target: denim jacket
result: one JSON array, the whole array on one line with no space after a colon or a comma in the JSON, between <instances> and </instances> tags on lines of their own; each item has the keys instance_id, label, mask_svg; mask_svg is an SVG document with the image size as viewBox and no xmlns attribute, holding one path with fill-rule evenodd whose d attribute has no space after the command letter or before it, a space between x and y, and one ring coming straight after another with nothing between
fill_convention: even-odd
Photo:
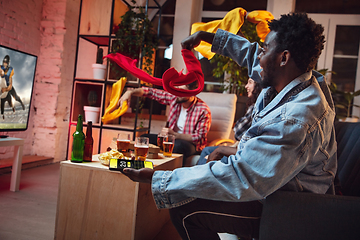
<instances>
[{"instance_id":1,"label":"denim jacket","mask_svg":"<svg viewBox=\"0 0 360 240\"><path fill-rule=\"evenodd\" d=\"M252 125L242 137L237 148L237 153L219 161L213 161L206 164L187 168L180 168L173 171L156 171L153 176L152 183L152 191L157 208L170 208L179 206L198 198L222 201L245 201L262 200L272 193L279 189L294 191L305 191L317 193L324 193L332 186L337 166L336 159L336 142L333 124L335 115L333 102L324 77L320 74L314 71L305 73L295 79L277 94L272 88L263 89L255 104ZM258 48L257 44L251 44L245 39L218 29L214 39L212 51L232 58L243 66L248 66L250 77L254 78L259 77L260 66L257 58Z\"/></svg>"}]
</instances>

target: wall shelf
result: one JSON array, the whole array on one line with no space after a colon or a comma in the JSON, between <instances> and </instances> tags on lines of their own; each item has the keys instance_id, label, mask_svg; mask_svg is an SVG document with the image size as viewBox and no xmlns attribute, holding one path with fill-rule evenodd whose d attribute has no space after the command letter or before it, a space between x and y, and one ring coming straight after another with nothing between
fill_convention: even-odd
<instances>
[{"instance_id":1,"label":"wall shelf","mask_svg":"<svg viewBox=\"0 0 360 240\"><path fill-rule=\"evenodd\" d=\"M93 129L94 147L93 154L97 154L105 151L119 132L125 131L130 133L133 140L137 136L150 132L151 118L151 114L142 115L140 120L140 113L127 113L124 117L128 119L130 118L135 119L130 121L122 121L120 117L104 125L101 121L101 117L109 104L113 85L118 80L108 79L108 73L104 79L94 79L92 75L92 70L91 66L96 60L96 55L98 48L102 48L105 56L110 52L111 46L111 39L116 37L112 33L113 25L118 25L120 22L120 18L128 9L127 5L121 0L82 0L80 8L79 25L79 30L77 38L77 44L72 95L72 103L70 112L69 137L67 155L70 159L72 144L72 135L76 128L78 115L81 114L85 118L84 106L88 106L88 95L90 91L95 91L98 97L95 106L100 108L100 114L98 122L93 124ZM141 82L135 84L131 83L126 84L127 87L141 87ZM145 115L148 126L139 127L142 122ZM84 127L83 132L86 132L86 123L85 119L83 123ZM105 59L104 64L109 65Z\"/></svg>"}]
</instances>

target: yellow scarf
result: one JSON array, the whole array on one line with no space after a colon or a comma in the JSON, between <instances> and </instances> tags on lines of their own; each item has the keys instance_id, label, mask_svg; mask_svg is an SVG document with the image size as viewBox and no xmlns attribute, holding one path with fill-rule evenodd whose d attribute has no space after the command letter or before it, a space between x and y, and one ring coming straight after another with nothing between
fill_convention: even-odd
<instances>
[{"instance_id":1,"label":"yellow scarf","mask_svg":"<svg viewBox=\"0 0 360 240\"><path fill-rule=\"evenodd\" d=\"M270 12L262 10L257 10L249 13L246 18L247 18L247 20L258 25L256 25L256 30L258 35L262 42L265 40L266 36L270 31L268 24L268 21L270 21L274 19L274 17Z\"/></svg>"},{"instance_id":2,"label":"yellow scarf","mask_svg":"<svg viewBox=\"0 0 360 240\"><path fill-rule=\"evenodd\" d=\"M246 16L247 20L253 23L257 23L256 29L259 37L263 41L270 30L268 26L267 21L272 20L274 17L270 12L261 10L251 12L247 15L247 11L242 8L235 8L226 14L226 16L221 20L216 20L206 23L199 22L192 24L191 33L192 34L198 31L204 31L214 33L219 29L225 30L234 34L238 33L242 25L243 25L245 16ZM211 44L210 44L203 41L194 49L210 60L216 53L211 52Z\"/></svg>"},{"instance_id":3,"label":"yellow scarf","mask_svg":"<svg viewBox=\"0 0 360 240\"><path fill-rule=\"evenodd\" d=\"M116 109L119 100L127 80L126 77L123 77L115 83L113 84L112 89L109 106L106 109L103 117L102 118L102 122L105 124L114 119L118 118L126 112L128 108L127 101L123 102L122 106Z\"/></svg>"}]
</instances>

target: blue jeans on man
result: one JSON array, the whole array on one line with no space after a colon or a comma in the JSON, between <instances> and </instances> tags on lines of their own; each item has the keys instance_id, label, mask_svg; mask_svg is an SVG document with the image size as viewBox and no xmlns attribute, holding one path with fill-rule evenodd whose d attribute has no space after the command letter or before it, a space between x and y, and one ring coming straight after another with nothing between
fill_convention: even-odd
<instances>
[{"instance_id":1,"label":"blue jeans on man","mask_svg":"<svg viewBox=\"0 0 360 240\"><path fill-rule=\"evenodd\" d=\"M206 156L210 155L217 147L218 149L218 146L212 146L208 147L205 147L202 151L200 155L200 157L197 164L198 165L206 164L207 160Z\"/></svg>"}]
</instances>

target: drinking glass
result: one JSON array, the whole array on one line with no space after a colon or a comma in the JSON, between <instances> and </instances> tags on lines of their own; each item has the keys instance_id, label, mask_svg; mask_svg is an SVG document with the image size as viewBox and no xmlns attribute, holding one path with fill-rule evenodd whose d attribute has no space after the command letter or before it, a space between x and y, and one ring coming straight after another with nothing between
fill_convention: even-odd
<instances>
[{"instance_id":1,"label":"drinking glass","mask_svg":"<svg viewBox=\"0 0 360 240\"><path fill-rule=\"evenodd\" d=\"M130 134L128 133L119 133L117 139L117 149L118 151L123 153L124 154L129 151L128 150L130 145Z\"/></svg>"},{"instance_id":2,"label":"drinking glass","mask_svg":"<svg viewBox=\"0 0 360 240\"><path fill-rule=\"evenodd\" d=\"M172 155L173 150L175 142L175 135L169 134L165 136L163 140L163 155L166 157L171 157Z\"/></svg>"},{"instance_id":3,"label":"drinking glass","mask_svg":"<svg viewBox=\"0 0 360 240\"><path fill-rule=\"evenodd\" d=\"M157 146L159 146L160 150L160 152L163 152L163 140L164 138L167 134L163 132L160 132L157 137Z\"/></svg>"},{"instance_id":4,"label":"drinking glass","mask_svg":"<svg viewBox=\"0 0 360 240\"><path fill-rule=\"evenodd\" d=\"M135 146L134 144L135 154L135 159L138 160L145 161L147 157L149 146L149 138L145 137L137 137L135 140Z\"/></svg>"}]
</instances>

